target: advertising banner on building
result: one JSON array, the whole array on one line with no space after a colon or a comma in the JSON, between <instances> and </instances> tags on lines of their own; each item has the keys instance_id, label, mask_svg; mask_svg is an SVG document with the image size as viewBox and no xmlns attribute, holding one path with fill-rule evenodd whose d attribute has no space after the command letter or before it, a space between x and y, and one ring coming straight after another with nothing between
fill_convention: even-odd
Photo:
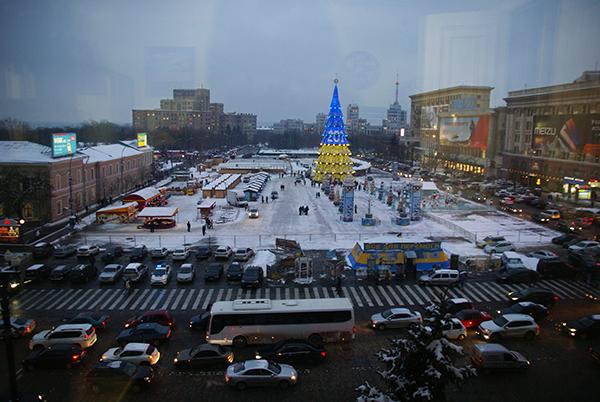
<instances>
[{"instance_id":1,"label":"advertising banner on building","mask_svg":"<svg viewBox=\"0 0 600 402\"><path fill-rule=\"evenodd\" d=\"M489 125L489 116L474 116L472 117L450 117L440 119L440 144L449 145L464 145L475 148L483 149L487 148Z\"/></svg>"},{"instance_id":2,"label":"advertising banner on building","mask_svg":"<svg viewBox=\"0 0 600 402\"><path fill-rule=\"evenodd\" d=\"M76 133L53 133L52 136L52 157L57 158L61 157L74 155L76 153L77 141Z\"/></svg>"},{"instance_id":3,"label":"advertising banner on building","mask_svg":"<svg viewBox=\"0 0 600 402\"><path fill-rule=\"evenodd\" d=\"M147 134L145 133L138 133L137 136L137 147L145 147L147 144Z\"/></svg>"},{"instance_id":4,"label":"advertising banner on building","mask_svg":"<svg viewBox=\"0 0 600 402\"><path fill-rule=\"evenodd\" d=\"M444 106L440 105L438 106L425 106L421 107L421 115L420 122L421 120L420 129L438 129L438 114L442 111Z\"/></svg>"},{"instance_id":5,"label":"advertising banner on building","mask_svg":"<svg viewBox=\"0 0 600 402\"><path fill-rule=\"evenodd\" d=\"M600 114L576 114L572 115L560 115L534 116L533 132L532 139L534 148L548 151L567 152L600 156Z\"/></svg>"}]
</instances>

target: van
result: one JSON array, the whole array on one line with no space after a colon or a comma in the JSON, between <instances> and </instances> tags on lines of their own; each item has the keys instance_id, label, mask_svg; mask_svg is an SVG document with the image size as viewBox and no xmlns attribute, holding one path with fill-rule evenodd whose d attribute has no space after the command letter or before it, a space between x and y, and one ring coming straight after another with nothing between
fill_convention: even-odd
<instances>
[{"instance_id":1,"label":"van","mask_svg":"<svg viewBox=\"0 0 600 402\"><path fill-rule=\"evenodd\" d=\"M520 255L515 252L511 251L506 251L502 253L501 260L501 266L506 269L526 268Z\"/></svg>"},{"instance_id":2,"label":"van","mask_svg":"<svg viewBox=\"0 0 600 402\"><path fill-rule=\"evenodd\" d=\"M454 285L458 283L460 278L459 270L443 269L439 269L427 274L423 275L419 278L419 284L428 285Z\"/></svg>"},{"instance_id":3,"label":"van","mask_svg":"<svg viewBox=\"0 0 600 402\"><path fill-rule=\"evenodd\" d=\"M123 274L123 280L128 280L132 282L138 282L147 275L148 269L145 264L137 263L130 263L125 267Z\"/></svg>"},{"instance_id":4,"label":"van","mask_svg":"<svg viewBox=\"0 0 600 402\"><path fill-rule=\"evenodd\" d=\"M482 371L505 370L521 370L526 369L530 366L530 362L521 354L515 351L511 351L502 345L494 343L483 343L474 345L473 352L471 359L473 366Z\"/></svg>"}]
</instances>

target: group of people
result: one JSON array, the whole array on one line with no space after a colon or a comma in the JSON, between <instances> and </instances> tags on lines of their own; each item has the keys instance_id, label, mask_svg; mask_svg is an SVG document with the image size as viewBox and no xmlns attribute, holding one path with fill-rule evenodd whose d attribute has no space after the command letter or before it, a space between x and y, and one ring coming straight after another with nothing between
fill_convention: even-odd
<instances>
[{"instance_id":1,"label":"group of people","mask_svg":"<svg viewBox=\"0 0 600 402\"><path fill-rule=\"evenodd\" d=\"M309 209L310 208L306 205L307 206L299 206L299 215L308 215Z\"/></svg>"},{"instance_id":2,"label":"group of people","mask_svg":"<svg viewBox=\"0 0 600 402\"><path fill-rule=\"evenodd\" d=\"M266 203L268 204L269 197L267 196L261 196L261 203Z\"/></svg>"}]
</instances>

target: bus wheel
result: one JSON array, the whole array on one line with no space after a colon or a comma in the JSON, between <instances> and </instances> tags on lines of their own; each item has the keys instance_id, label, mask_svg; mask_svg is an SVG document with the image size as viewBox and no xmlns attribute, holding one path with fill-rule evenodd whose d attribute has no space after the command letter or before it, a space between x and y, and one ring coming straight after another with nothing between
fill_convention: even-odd
<instances>
[{"instance_id":1,"label":"bus wheel","mask_svg":"<svg viewBox=\"0 0 600 402\"><path fill-rule=\"evenodd\" d=\"M238 336L233 339L233 346L237 348L242 348L246 346L247 346L247 339L244 337L242 336Z\"/></svg>"},{"instance_id":2,"label":"bus wheel","mask_svg":"<svg viewBox=\"0 0 600 402\"><path fill-rule=\"evenodd\" d=\"M321 346L323 345L323 341L322 337L318 334L311 334L308 338L308 342L315 346Z\"/></svg>"}]
</instances>

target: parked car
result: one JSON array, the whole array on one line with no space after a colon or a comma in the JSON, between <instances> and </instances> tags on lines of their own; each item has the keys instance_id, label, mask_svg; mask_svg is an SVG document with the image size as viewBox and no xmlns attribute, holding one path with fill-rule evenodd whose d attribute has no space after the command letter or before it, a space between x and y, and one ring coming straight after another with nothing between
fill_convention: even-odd
<instances>
[{"instance_id":1,"label":"parked car","mask_svg":"<svg viewBox=\"0 0 600 402\"><path fill-rule=\"evenodd\" d=\"M539 259L536 269L538 273L543 279L550 278L573 278L579 273L577 268L573 267L557 258Z\"/></svg>"},{"instance_id":2,"label":"parked car","mask_svg":"<svg viewBox=\"0 0 600 402\"><path fill-rule=\"evenodd\" d=\"M264 278L264 273L262 268L257 266L250 266L245 268L242 276L241 283L241 288L250 288L254 289L262 287Z\"/></svg>"},{"instance_id":3,"label":"parked car","mask_svg":"<svg viewBox=\"0 0 600 402\"><path fill-rule=\"evenodd\" d=\"M151 258L155 259L156 258L165 258L168 256L169 252L169 250L165 247L161 247L163 248L155 248L150 251L150 254Z\"/></svg>"},{"instance_id":4,"label":"parked car","mask_svg":"<svg viewBox=\"0 0 600 402\"><path fill-rule=\"evenodd\" d=\"M490 244L484 247L484 252L485 252L489 254L496 253L500 253L508 251L514 251L516 250L514 245L510 242L506 241L502 241L495 244Z\"/></svg>"},{"instance_id":5,"label":"parked car","mask_svg":"<svg viewBox=\"0 0 600 402\"><path fill-rule=\"evenodd\" d=\"M502 267L508 269L525 268L521 255L512 251L507 251L502 253L500 260Z\"/></svg>"},{"instance_id":6,"label":"parked car","mask_svg":"<svg viewBox=\"0 0 600 402\"><path fill-rule=\"evenodd\" d=\"M235 252L234 256L234 260L237 261L248 261L255 254L253 250L250 248L238 248Z\"/></svg>"},{"instance_id":7,"label":"parked car","mask_svg":"<svg viewBox=\"0 0 600 402\"><path fill-rule=\"evenodd\" d=\"M154 269L151 275L150 280L150 285L167 285L170 279L171 273L171 268L169 264L163 261L163 262L157 264Z\"/></svg>"},{"instance_id":8,"label":"parked car","mask_svg":"<svg viewBox=\"0 0 600 402\"><path fill-rule=\"evenodd\" d=\"M592 270L600 268L600 258L590 253L579 251L573 252L568 252L568 261L574 266L583 270Z\"/></svg>"},{"instance_id":9,"label":"parked car","mask_svg":"<svg viewBox=\"0 0 600 402\"><path fill-rule=\"evenodd\" d=\"M591 315L585 316L579 319L567 322L563 322L561 326L562 332L569 335L573 337L586 338L591 338L600 337L600 314Z\"/></svg>"},{"instance_id":10,"label":"parked car","mask_svg":"<svg viewBox=\"0 0 600 402\"><path fill-rule=\"evenodd\" d=\"M34 335L30 341L29 348L33 350L37 348L45 348L54 344L63 343L76 344L80 346L81 348L86 349L94 345L97 340L96 332L93 326L89 324L65 324L49 330L43 330Z\"/></svg>"},{"instance_id":11,"label":"parked car","mask_svg":"<svg viewBox=\"0 0 600 402\"><path fill-rule=\"evenodd\" d=\"M89 257L98 255L100 252L99 246L95 245L82 245L77 248L77 252L76 253L77 257Z\"/></svg>"},{"instance_id":12,"label":"parked car","mask_svg":"<svg viewBox=\"0 0 600 402\"><path fill-rule=\"evenodd\" d=\"M525 289L509 292L508 295L511 304L515 304L520 302L527 301L536 303L541 304L547 307L552 306L561 298L551 290L543 288L530 287Z\"/></svg>"},{"instance_id":13,"label":"parked car","mask_svg":"<svg viewBox=\"0 0 600 402\"><path fill-rule=\"evenodd\" d=\"M143 313L137 316L130 318L124 322L124 328L129 328L134 327L140 324L147 323L156 323L161 325L170 327L174 326L174 321L173 317L169 311L165 310L151 310Z\"/></svg>"},{"instance_id":14,"label":"parked car","mask_svg":"<svg viewBox=\"0 0 600 402\"><path fill-rule=\"evenodd\" d=\"M138 245L131 249L130 262L140 262L145 260L148 254L147 246L143 245Z\"/></svg>"},{"instance_id":15,"label":"parked car","mask_svg":"<svg viewBox=\"0 0 600 402\"><path fill-rule=\"evenodd\" d=\"M527 339L532 339L539 334L540 330L539 326L531 316L522 314L505 314L507 315L502 315L493 320L482 322L478 328L478 333L482 336L484 340L493 342L501 338L519 337L523 337Z\"/></svg>"},{"instance_id":16,"label":"parked car","mask_svg":"<svg viewBox=\"0 0 600 402\"><path fill-rule=\"evenodd\" d=\"M460 275L458 270L446 269L439 269L423 275L419 277L418 283L422 285L438 285L442 286L447 285L455 285L459 283L460 279Z\"/></svg>"},{"instance_id":17,"label":"parked car","mask_svg":"<svg viewBox=\"0 0 600 402\"><path fill-rule=\"evenodd\" d=\"M41 368L49 368L53 369L58 368L70 368L80 363L85 356L87 352L78 345L66 343L58 343L45 348L39 348L32 351L23 359L22 364L26 370L31 370Z\"/></svg>"},{"instance_id":18,"label":"parked car","mask_svg":"<svg viewBox=\"0 0 600 402\"><path fill-rule=\"evenodd\" d=\"M588 250L589 249L600 247L600 243L599 243L595 241L584 240L572 245L568 247L568 250L572 252L577 251L577 252L584 251Z\"/></svg>"},{"instance_id":19,"label":"parked car","mask_svg":"<svg viewBox=\"0 0 600 402\"><path fill-rule=\"evenodd\" d=\"M474 309L466 309L458 312L453 316L459 319L466 329L477 328L481 322L491 320L492 316L487 312Z\"/></svg>"},{"instance_id":20,"label":"parked car","mask_svg":"<svg viewBox=\"0 0 600 402\"><path fill-rule=\"evenodd\" d=\"M486 236L485 238L480 241L477 241L476 244L479 248L483 248L488 245L493 244L500 242L502 242L506 240L503 236Z\"/></svg>"},{"instance_id":21,"label":"parked car","mask_svg":"<svg viewBox=\"0 0 600 402\"><path fill-rule=\"evenodd\" d=\"M274 200L279 198L279 194L278 191L272 191L271 194L271 198Z\"/></svg>"},{"instance_id":22,"label":"parked car","mask_svg":"<svg viewBox=\"0 0 600 402\"><path fill-rule=\"evenodd\" d=\"M259 212L258 208L252 207L253 208L249 208L248 213L248 217L252 219L260 218L259 217Z\"/></svg>"},{"instance_id":23,"label":"parked car","mask_svg":"<svg viewBox=\"0 0 600 402\"><path fill-rule=\"evenodd\" d=\"M204 280L207 281L218 281L221 277L223 273L223 264L219 263L209 263L205 271L204 276Z\"/></svg>"},{"instance_id":24,"label":"parked car","mask_svg":"<svg viewBox=\"0 0 600 402\"><path fill-rule=\"evenodd\" d=\"M163 326L156 323L143 323L131 328L123 330L117 337L116 342L120 345L124 345L131 342L136 342L149 343L156 345L168 341L171 335L171 328L167 326Z\"/></svg>"},{"instance_id":25,"label":"parked car","mask_svg":"<svg viewBox=\"0 0 600 402\"><path fill-rule=\"evenodd\" d=\"M536 250L538 251L531 252L527 254L528 257L542 259L555 259L558 257L557 254L551 251L547 250Z\"/></svg>"},{"instance_id":26,"label":"parked car","mask_svg":"<svg viewBox=\"0 0 600 402\"><path fill-rule=\"evenodd\" d=\"M185 263L180 266L177 272L176 279L178 283L188 283L193 282L193 281L195 277L195 268L193 264L189 263Z\"/></svg>"},{"instance_id":27,"label":"parked car","mask_svg":"<svg viewBox=\"0 0 600 402\"><path fill-rule=\"evenodd\" d=\"M240 390L244 390L248 387L271 386L283 388L296 384L298 377L298 372L291 366L260 359L258 360L247 360L243 362L234 363L228 367L225 376L225 383Z\"/></svg>"},{"instance_id":28,"label":"parked car","mask_svg":"<svg viewBox=\"0 0 600 402\"><path fill-rule=\"evenodd\" d=\"M383 330L387 328L411 328L420 325L423 320L421 314L416 311L412 311L406 308L392 308L371 316L370 323L371 327L379 330Z\"/></svg>"},{"instance_id":29,"label":"parked car","mask_svg":"<svg viewBox=\"0 0 600 402\"><path fill-rule=\"evenodd\" d=\"M40 259L46 258L50 257L53 253L54 252L54 248L50 243L44 242L38 242L33 246L32 251L33 258Z\"/></svg>"},{"instance_id":30,"label":"parked car","mask_svg":"<svg viewBox=\"0 0 600 402\"><path fill-rule=\"evenodd\" d=\"M527 301L516 303L509 307L497 311L498 315L515 314L525 314L530 316L537 322L542 321L548 314L548 309L543 305Z\"/></svg>"},{"instance_id":31,"label":"parked car","mask_svg":"<svg viewBox=\"0 0 600 402\"><path fill-rule=\"evenodd\" d=\"M243 270L242 265L238 262L232 262L227 269L226 275L226 279L229 281L241 281L243 274Z\"/></svg>"},{"instance_id":32,"label":"parked car","mask_svg":"<svg viewBox=\"0 0 600 402\"><path fill-rule=\"evenodd\" d=\"M132 342L120 347L111 348L102 354L99 361L126 361L138 365L154 366L159 361L161 354L155 346L145 343L138 343Z\"/></svg>"},{"instance_id":33,"label":"parked car","mask_svg":"<svg viewBox=\"0 0 600 402\"><path fill-rule=\"evenodd\" d=\"M35 264L28 267L25 271L25 279L33 281L39 280L43 280L49 277L50 273L50 266L43 264Z\"/></svg>"},{"instance_id":34,"label":"parked car","mask_svg":"<svg viewBox=\"0 0 600 402\"><path fill-rule=\"evenodd\" d=\"M207 259L211 257L212 255L212 250L208 247L200 246L195 249L195 254L197 259Z\"/></svg>"},{"instance_id":35,"label":"parked car","mask_svg":"<svg viewBox=\"0 0 600 402\"><path fill-rule=\"evenodd\" d=\"M572 234L566 234L562 235L552 238L552 243L554 244L561 245L565 243L566 242L568 242L578 238L576 235Z\"/></svg>"},{"instance_id":36,"label":"parked car","mask_svg":"<svg viewBox=\"0 0 600 402\"><path fill-rule=\"evenodd\" d=\"M105 314L93 313L89 313L84 312L77 314L74 318L65 320L64 324L88 324L93 326L96 332L105 331L111 319L110 315Z\"/></svg>"},{"instance_id":37,"label":"parked car","mask_svg":"<svg viewBox=\"0 0 600 402\"><path fill-rule=\"evenodd\" d=\"M233 363L234 357L233 353L222 348L221 346L204 343L194 347L177 352L173 361L175 368L186 369L195 368L218 367L225 367L229 364Z\"/></svg>"},{"instance_id":38,"label":"parked car","mask_svg":"<svg viewBox=\"0 0 600 402\"><path fill-rule=\"evenodd\" d=\"M87 383L94 393L98 393L109 390L113 391L116 390L121 394L131 388L135 392L139 392L153 381L153 371L150 367L144 366L139 366L129 362L121 361L108 361L98 363L86 376Z\"/></svg>"},{"instance_id":39,"label":"parked car","mask_svg":"<svg viewBox=\"0 0 600 402\"><path fill-rule=\"evenodd\" d=\"M89 264L76 264L71 270L69 274L70 280L77 283L88 282L96 277L97 271L96 267Z\"/></svg>"},{"instance_id":40,"label":"parked car","mask_svg":"<svg viewBox=\"0 0 600 402\"><path fill-rule=\"evenodd\" d=\"M111 263L115 261L123 255L123 248L120 246L109 246L103 254L101 258L102 262L106 263L107 264Z\"/></svg>"},{"instance_id":41,"label":"parked car","mask_svg":"<svg viewBox=\"0 0 600 402\"><path fill-rule=\"evenodd\" d=\"M452 298L444 301L441 306L442 311L449 314L455 314L463 310L470 310L474 309L473 303L464 298Z\"/></svg>"},{"instance_id":42,"label":"parked car","mask_svg":"<svg viewBox=\"0 0 600 402\"><path fill-rule=\"evenodd\" d=\"M505 268L500 270L497 274L496 279L498 282L507 284L514 283L531 283L535 282L539 280L539 275L537 271L531 270L527 268L517 268L507 269Z\"/></svg>"},{"instance_id":43,"label":"parked car","mask_svg":"<svg viewBox=\"0 0 600 402\"><path fill-rule=\"evenodd\" d=\"M141 281L148 273L148 268L145 264L139 263L129 263L125 268L122 276L124 280L128 280L134 283Z\"/></svg>"},{"instance_id":44,"label":"parked car","mask_svg":"<svg viewBox=\"0 0 600 402\"><path fill-rule=\"evenodd\" d=\"M70 256L75 255L77 251L77 247L75 245L67 244L68 245L64 245L57 247L54 251L54 257L59 258L66 258Z\"/></svg>"},{"instance_id":45,"label":"parked car","mask_svg":"<svg viewBox=\"0 0 600 402\"><path fill-rule=\"evenodd\" d=\"M317 363L321 363L325 361L327 354L323 346L317 346L305 340L299 340L289 339L287 340L282 340L262 348L256 352L256 359L265 359L269 361L274 361L280 363L294 363L298 364Z\"/></svg>"},{"instance_id":46,"label":"parked car","mask_svg":"<svg viewBox=\"0 0 600 402\"><path fill-rule=\"evenodd\" d=\"M185 247L180 247L182 248L176 248L172 253L172 258L174 261L185 260L188 258L190 253L189 248Z\"/></svg>"},{"instance_id":47,"label":"parked car","mask_svg":"<svg viewBox=\"0 0 600 402\"><path fill-rule=\"evenodd\" d=\"M451 319L443 321L442 326L442 333L445 338L452 340L464 340L467 335L467 330L460 320L455 318L451 318Z\"/></svg>"},{"instance_id":48,"label":"parked car","mask_svg":"<svg viewBox=\"0 0 600 402\"><path fill-rule=\"evenodd\" d=\"M25 336L31 334L35 330L36 326L36 322L34 319L30 319L21 317L16 317L12 316L10 320L11 324L11 331L12 335L16 338ZM4 322L2 318L0 318L0 332L4 327Z\"/></svg>"},{"instance_id":49,"label":"parked car","mask_svg":"<svg viewBox=\"0 0 600 402\"><path fill-rule=\"evenodd\" d=\"M481 343L474 345L471 357L471 362L474 367L480 371L489 372L496 370L521 370L529 368L531 363L521 354L515 351L511 351L502 345L494 343Z\"/></svg>"},{"instance_id":50,"label":"parked car","mask_svg":"<svg viewBox=\"0 0 600 402\"><path fill-rule=\"evenodd\" d=\"M123 274L124 269L123 265L119 264L107 264L99 275L99 283L116 283L116 281L120 279Z\"/></svg>"},{"instance_id":51,"label":"parked car","mask_svg":"<svg viewBox=\"0 0 600 402\"><path fill-rule=\"evenodd\" d=\"M195 315L191 317L189 323L189 327L190 329L199 331L204 332L208 329L208 325L210 320L210 312L206 311L202 313Z\"/></svg>"},{"instance_id":52,"label":"parked car","mask_svg":"<svg viewBox=\"0 0 600 402\"><path fill-rule=\"evenodd\" d=\"M73 267L74 266L68 265L59 265L55 267L54 267L51 272L49 278L52 281L61 281L69 277L69 275Z\"/></svg>"},{"instance_id":53,"label":"parked car","mask_svg":"<svg viewBox=\"0 0 600 402\"><path fill-rule=\"evenodd\" d=\"M572 245L573 245L585 239L583 239L579 237L576 237L572 239L563 243L562 242L562 247L567 249Z\"/></svg>"},{"instance_id":54,"label":"parked car","mask_svg":"<svg viewBox=\"0 0 600 402\"><path fill-rule=\"evenodd\" d=\"M219 258L222 259L229 259L233 253L233 250L228 246L219 246L216 250L214 254L215 255L215 259Z\"/></svg>"}]
</instances>

